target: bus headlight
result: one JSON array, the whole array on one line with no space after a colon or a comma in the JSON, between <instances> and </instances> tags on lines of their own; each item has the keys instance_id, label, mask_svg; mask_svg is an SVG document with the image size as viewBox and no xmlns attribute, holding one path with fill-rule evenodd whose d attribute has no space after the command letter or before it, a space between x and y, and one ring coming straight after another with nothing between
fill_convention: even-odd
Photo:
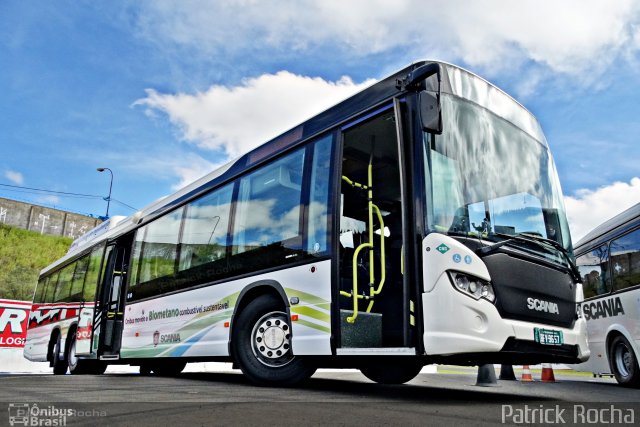
<instances>
[{"instance_id":1,"label":"bus headlight","mask_svg":"<svg viewBox=\"0 0 640 427\"><path fill-rule=\"evenodd\" d=\"M470 275L458 272L449 272L452 283L458 291L477 300L483 298L491 302L495 302L495 294L491 283Z\"/></svg>"}]
</instances>

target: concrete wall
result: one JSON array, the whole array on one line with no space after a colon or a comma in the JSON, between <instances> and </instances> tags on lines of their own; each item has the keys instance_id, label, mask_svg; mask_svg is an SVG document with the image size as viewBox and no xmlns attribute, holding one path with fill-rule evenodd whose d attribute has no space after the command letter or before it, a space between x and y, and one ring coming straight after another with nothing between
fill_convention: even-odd
<instances>
[{"instance_id":1,"label":"concrete wall","mask_svg":"<svg viewBox=\"0 0 640 427\"><path fill-rule=\"evenodd\" d=\"M94 227L101 222L98 218L91 217L46 207L3 198L0 198L0 223L38 232L44 234L68 237L74 239L82 235Z\"/></svg>"}]
</instances>

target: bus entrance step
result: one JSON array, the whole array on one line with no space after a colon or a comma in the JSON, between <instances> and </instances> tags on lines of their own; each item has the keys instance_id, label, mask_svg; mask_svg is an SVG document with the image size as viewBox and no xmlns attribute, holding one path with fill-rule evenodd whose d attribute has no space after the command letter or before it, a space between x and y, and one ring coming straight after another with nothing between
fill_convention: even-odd
<instances>
[{"instance_id":1,"label":"bus entrance step","mask_svg":"<svg viewBox=\"0 0 640 427\"><path fill-rule=\"evenodd\" d=\"M340 310L341 316L341 347L356 348L365 348L380 347L382 344L382 314L374 313L359 312L357 317L354 323L348 323L347 318L353 315L353 311L347 310Z\"/></svg>"}]
</instances>

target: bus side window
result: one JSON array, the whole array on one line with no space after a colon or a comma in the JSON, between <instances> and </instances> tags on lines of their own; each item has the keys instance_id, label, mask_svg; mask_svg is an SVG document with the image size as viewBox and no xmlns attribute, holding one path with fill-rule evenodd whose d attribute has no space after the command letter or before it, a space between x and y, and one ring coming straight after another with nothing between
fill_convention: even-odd
<instances>
[{"instance_id":1,"label":"bus side window","mask_svg":"<svg viewBox=\"0 0 640 427\"><path fill-rule=\"evenodd\" d=\"M60 302L67 301L69 297L71 289L71 284L73 276L74 271L76 264L72 263L61 270L58 282L58 285L54 294L53 302Z\"/></svg>"},{"instance_id":2,"label":"bus side window","mask_svg":"<svg viewBox=\"0 0 640 427\"><path fill-rule=\"evenodd\" d=\"M102 246L93 250L89 256L89 263L86 275L86 277L82 293L84 302L90 302L95 300L96 296L96 289L99 278L102 258L104 247Z\"/></svg>"},{"instance_id":3,"label":"bus side window","mask_svg":"<svg viewBox=\"0 0 640 427\"><path fill-rule=\"evenodd\" d=\"M43 303L47 285L49 277L44 277L39 280L37 287L37 289L34 295L34 303Z\"/></svg>"},{"instance_id":4,"label":"bus side window","mask_svg":"<svg viewBox=\"0 0 640 427\"><path fill-rule=\"evenodd\" d=\"M606 244L595 249L588 253L582 255L576 259L576 263L579 269L583 281L585 298L593 297L605 294L610 292L611 288L608 271L609 259L608 248Z\"/></svg>"},{"instance_id":5,"label":"bus side window","mask_svg":"<svg viewBox=\"0 0 640 427\"><path fill-rule=\"evenodd\" d=\"M296 257L289 253L289 250L300 250L302 241L295 239L301 236L300 222L301 204L301 185L304 160L304 149L302 149L241 178L234 224L232 254L236 255L268 247L273 249L261 253L265 255L251 261L256 263L249 268L251 269L282 264L287 260L292 260Z\"/></svg>"},{"instance_id":6,"label":"bus side window","mask_svg":"<svg viewBox=\"0 0 640 427\"><path fill-rule=\"evenodd\" d=\"M85 255L76 262L76 267L73 276L71 287L70 295L69 300L75 302L80 302L82 299L82 293L83 285L85 278L88 266L89 260L89 256Z\"/></svg>"},{"instance_id":7,"label":"bus side window","mask_svg":"<svg viewBox=\"0 0 640 427\"><path fill-rule=\"evenodd\" d=\"M638 229L622 237L611 242L611 260L613 281L615 290L619 290L635 286L640 285L640 229Z\"/></svg>"},{"instance_id":8,"label":"bus side window","mask_svg":"<svg viewBox=\"0 0 640 427\"><path fill-rule=\"evenodd\" d=\"M128 291L130 295L129 299L138 299L157 295L173 290L174 281L172 279L176 272L179 238L184 208L179 208L151 222L137 231L132 256Z\"/></svg>"},{"instance_id":9,"label":"bus side window","mask_svg":"<svg viewBox=\"0 0 640 427\"><path fill-rule=\"evenodd\" d=\"M50 276L48 282L45 295L44 294L42 303L50 303L54 302L54 296L58 281L59 277L59 271Z\"/></svg>"},{"instance_id":10,"label":"bus side window","mask_svg":"<svg viewBox=\"0 0 640 427\"><path fill-rule=\"evenodd\" d=\"M183 271L223 259L226 255L227 236L233 188L233 184L229 184L187 205L186 210L180 247L180 258L178 271Z\"/></svg>"},{"instance_id":11,"label":"bus side window","mask_svg":"<svg viewBox=\"0 0 640 427\"><path fill-rule=\"evenodd\" d=\"M328 235L329 208L330 190L330 174L332 140L333 136L329 135L315 143L313 157L311 175L310 194L308 212L307 227L308 231L306 249L307 253L314 255L319 255L329 250Z\"/></svg>"}]
</instances>

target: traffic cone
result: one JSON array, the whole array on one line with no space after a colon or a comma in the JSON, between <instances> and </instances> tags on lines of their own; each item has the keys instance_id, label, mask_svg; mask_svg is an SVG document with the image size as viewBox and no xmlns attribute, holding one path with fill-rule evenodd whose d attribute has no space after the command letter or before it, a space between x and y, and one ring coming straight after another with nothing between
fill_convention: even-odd
<instances>
[{"instance_id":1,"label":"traffic cone","mask_svg":"<svg viewBox=\"0 0 640 427\"><path fill-rule=\"evenodd\" d=\"M533 382L534 380L531 373L529 366L530 365L523 365L523 370L521 380L523 382Z\"/></svg>"},{"instance_id":2,"label":"traffic cone","mask_svg":"<svg viewBox=\"0 0 640 427\"><path fill-rule=\"evenodd\" d=\"M555 379L553 370L551 364L543 364L542 366L541 379L542 382L555 382Z\"/></svg>"},{"instance_id":3,"label":"traffic cone","mask_svg":"<svg viewBox=\"0 0 640 427\"><path fill-rule=\"evenodd\" d=\"M515 381L517 380L512 365L504 364L501 365L501 366L499 378L501 380L506 380Z\"/></svg>"},{"instance_id":4,"label":"traffic cone","mask_svg":"<svg viewBox=\"0 0 640 427\"><path fill-rule=\"evenodd\" d=\"M478 366L478 370L476 386L485 386L483 387L493 386L497 385L495 370L493 364L486 364Z\"/></svg>"}]
</instances>

